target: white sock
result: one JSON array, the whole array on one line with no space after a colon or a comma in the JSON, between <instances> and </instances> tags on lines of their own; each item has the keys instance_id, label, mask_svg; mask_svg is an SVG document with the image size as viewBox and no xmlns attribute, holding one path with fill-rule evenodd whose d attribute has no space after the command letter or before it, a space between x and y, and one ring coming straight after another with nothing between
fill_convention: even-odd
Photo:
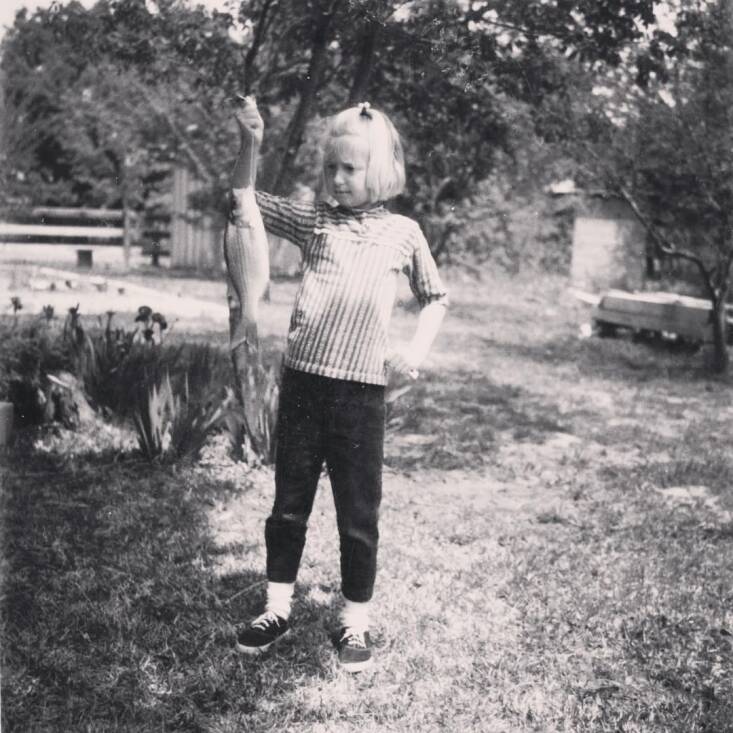
<instances>
[{"instance_id":1,"label":"white sock","mask_svg":"<svg viewBox=\"0 0 733 733\"><path fill-rule=\"evenodd\" d=\"M345 599L340 615L341 624L345 627L354 627L363 630L368 630L370 621L369 616L370 602L356 602Z\"/></svg>"},{"instance_id":2,"label":"white sock","mask_svg":"<svg viewBox=\"0 0 733 733\"><path fill-rule=\"evenodd\" d=\"M292 598L294 590L294 583L281 583L268 581L267 586L267 592L266 611L271 611L280 617L287 620L290 615Z\"/></svg>"}]
</instances>

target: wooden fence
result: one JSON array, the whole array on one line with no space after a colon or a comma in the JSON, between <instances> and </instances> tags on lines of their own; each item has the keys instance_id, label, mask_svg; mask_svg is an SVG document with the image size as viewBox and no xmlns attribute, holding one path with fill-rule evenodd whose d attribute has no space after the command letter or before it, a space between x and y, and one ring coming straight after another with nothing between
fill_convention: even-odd
<instances>
[{"instance_id":1,"label":"wooden fence","mask_svg":"<svg viewBox=\"0 0 733 733\"><path fill-rule=\"evenodd\" d=\"M147 212L135 222L132 212L125 214L122 210L36 207L10 222L0 222L0 255L4 245L35 244L27 250L41 260L52 261L54 257L44 245L50 245L57 253L62 248L72 256L76 253L78 267L91 267L93 254L109 251L111 244L120 247L121 260L129 266L133 230L140 239L135 242L142 247L142 253L151 257L156 266L160 256L170 256L170 267L212 274L224 273L223 244L225 221L223 214L198 211L191 206L189 198L203 186L185 167L176 167L173 172L170 205ZM269 236L271 273L276 276L294 276L300 270L300 251L286 240Z\"/></svg>"},{"instance_id":2,"label":"wooden fence","mask_svg":"<svg viewBox=\"0 0 733 733\"><path fill-rule=\"evenodd\" d=\"M17 213L11 222L0 222L0 242L9 246L24 245L35 245L36 250L45 245L76 252L78 266L91 267L93 263L93 253L111 247L121 247L124 264L129 265L131 240L129 215L123 210L55 207L36 207L28 211Z\"/></svg>"}]
</instances>

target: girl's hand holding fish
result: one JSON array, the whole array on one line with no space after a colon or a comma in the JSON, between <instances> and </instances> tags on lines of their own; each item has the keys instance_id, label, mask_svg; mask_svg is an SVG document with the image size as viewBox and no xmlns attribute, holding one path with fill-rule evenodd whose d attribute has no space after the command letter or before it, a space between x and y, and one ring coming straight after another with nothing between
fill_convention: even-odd
<instances>
[{"instance_id":1,"label":"girl's hand holding fish","mask_svg":"<svg viewBox=\"0 0 733 733\"><path fill-rule=\"evenodd\" d=\"M238 95L234 99L234 115L240 129L241 134L249 141L258 146L262 143L264 128L264 122L258 110L254 97Z\"/></svg>"}]
</instances>

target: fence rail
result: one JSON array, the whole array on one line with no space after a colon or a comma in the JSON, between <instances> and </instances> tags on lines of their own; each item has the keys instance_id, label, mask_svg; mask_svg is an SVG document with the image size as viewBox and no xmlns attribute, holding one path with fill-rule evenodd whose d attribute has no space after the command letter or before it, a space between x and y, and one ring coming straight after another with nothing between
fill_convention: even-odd
<instances>
[{"instance_id":1,"label":"fence rail","mask_svg":"<svg viewBox=\"0 0 733 733\"><path fill-rule=\"evenodd\" d=\"M128 213L124 210L57 207L36 207L24 212L19 212L12 217L17 221L9 222L0 222L0 243L9 244L50 244L70 247L76 250L78 267L91 267L93 263L93 250L99 247L121 246L125 265L129 265L131 239Z\"/></svg>"},{"instance_id":2,"label":"fence rail","mask_svg":"<svg viewBox=\"0 0 733 733\"><path fill-rule=\"evenodd\" d=\"M51 240L65 240L70 239L76 241L83 240L87 242L91 240L103 240L99 243L115 245L122 244L125 229L121 227L87 226L63 226L43 224L39 225L6 223L0 223L0 236L4 239L20 239L27 243L34 243L42 239L47 242Z\"/></svg>"}]
</instances>

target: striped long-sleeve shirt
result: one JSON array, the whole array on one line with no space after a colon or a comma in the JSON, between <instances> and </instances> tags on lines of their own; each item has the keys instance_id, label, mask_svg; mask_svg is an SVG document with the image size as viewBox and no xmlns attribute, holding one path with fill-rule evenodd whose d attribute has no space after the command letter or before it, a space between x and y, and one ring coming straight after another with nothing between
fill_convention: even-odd
<instances>
[{"instance_id":1,"label":"striped long-sleeve shirt","mask_svg":"<svg viewBox=\"0 0 733 733\"><path fill-rule=\"evenodd\" d=\"M412 291L421 307L436 301L447 303L447 294L426 241L417 223L406 217L394 214L381 207L368 210L350 210L321 203L302 202L257 192L257 200L266 229L273 234L290 240L302 250L303 276L295 301L289 327L285 364L291 368L328 377L382 385L386 383L385 361L388 348L388 328L396 294L397 278L400 273L406 273Z\"/></svg>"}]
</instances>

